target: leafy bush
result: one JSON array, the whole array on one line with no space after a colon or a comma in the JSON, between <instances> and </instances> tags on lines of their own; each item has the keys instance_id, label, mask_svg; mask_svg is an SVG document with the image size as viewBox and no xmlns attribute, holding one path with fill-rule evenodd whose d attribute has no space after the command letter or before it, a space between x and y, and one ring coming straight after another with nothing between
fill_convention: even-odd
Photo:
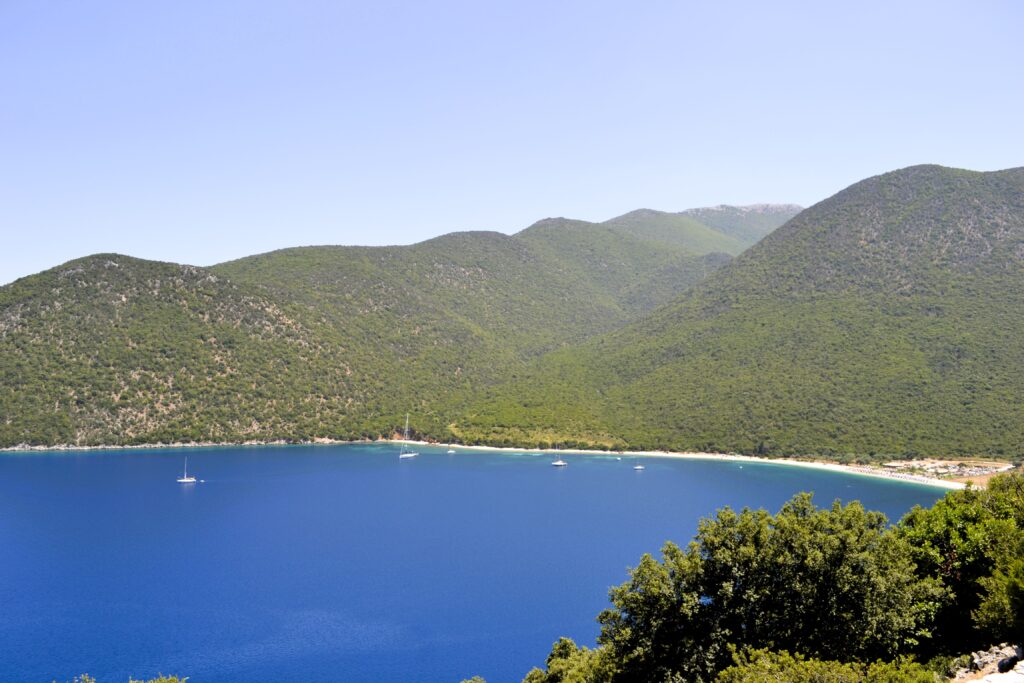
<instances>
[{"instance_id":1,"label":"leafy bush","mask_svg":"<svg viewBox=\"0 0 1024 683\"><path fill-rule=\"evenodd\" d=\"M545 670L530 671L528 683L567 681L609 682L672 681L736 683L774 682L841 683L864 680L880 683L930 683L956 665L953 656L994 641L1019 639L1024 628L1024 473L1012 473L992 478L988 489L951 491L931 509L915 508L892 528L881 513L865 511L859 503L816 508L809 493L795 496L774 516L763 510L735 512L727 507L700 523L694 541L685 549L667 542L659 560L645 554L626 582L610 591L611 606L597 617L602 626L597 649L580 648L566 638L554 645ZM931 657L927 667L909 662L907 657Z\"/></svg>"},{"instance_id":2,"label":"leafy bush","mask_svg":"<svg viewBox=\"0 0 1024 683\"><path fill-rule=\"evenodd\" d=\"M886 519L879 513L867 512L857 503L825 509L815 508L809 494L800 494L785 505L775 517L763 511L721 509L714 519L702 520L694 542L685 551L670 542L664 546L660 563L647 554L630 574L630 580L610 592L613 607L599 616L603 628L598 642L608 647L623 673L623 680L662 680L675 673L692 680L707 680L730 661L730 646L785 649L816 656L846 660L891 657L911 651L920 643L942 593L937 580L916 576L908 543L886 530Z\"/></svg>"},{"instance_id":3,"label":"leafy bush","mask_svg":"<svg viewBox=\"0 0 1024 683\"><path fill-rule=\"evenodd\" d=\"M723 670L715 680L719 683L838 683L936 683L941 679L934 673L919 664L908 662L847 663L804 658L800 654L792 655L787 652L770 652L766 650L752 650L738 657L735 664Z\"/></svg>"}]
</instances>

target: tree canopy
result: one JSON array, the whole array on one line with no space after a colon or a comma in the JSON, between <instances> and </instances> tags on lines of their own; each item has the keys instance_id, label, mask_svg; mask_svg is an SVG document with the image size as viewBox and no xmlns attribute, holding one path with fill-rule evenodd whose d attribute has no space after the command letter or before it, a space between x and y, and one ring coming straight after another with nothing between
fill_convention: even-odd
<instances>
[{"instance_id":1,"label":"tree canopy","mask_svg":"<svg viewBox=\"0 0 1024 683\"><path fill-rule=\"evenodd\" d=\"M1024 611L1024 474L1014 473L993 478L988 489L952 491L931 508L916 508L891 527L883 514L865 510L859 502L816 508L810 493L797 494L774 515L762 510L724 508L700 523L694 539L686 548L666 542L659 559L645 554L624 583L610 590L610 607L598 616L601 628L597 648L588 649L563 638L553 648L544 668L531 670L526 682L638 683L644 681L748 683L775 681L829 683L852 681L924 683L935 679L931 671L910 661L956 654L1021 636Z\"/></svg>"},{"instance_id":2,"label":"tree canopy","mask_svg":"<svg viewBox=\"0 0 1024 683\"><path fill-rule=\"evenodd\" d=\"M599 616L603 628L599 642L608 647L621 665L618 681L662 680L678 672L688 680L708 680L731 660L730 647L785 649L836 660L892 657L911 650L928 633L927 626L943 590L936 580L917 576L907 541L886 532L886 519L881 513L865 511L858 502L816 509L809 494L801 494L789 501L774 517L765 511L721 509L714 518L701 521L695 540L685 551L672 543L665 544L660 561L645 555L624 584L611 590L612 607Z\"/></svg>"}]
</instances>

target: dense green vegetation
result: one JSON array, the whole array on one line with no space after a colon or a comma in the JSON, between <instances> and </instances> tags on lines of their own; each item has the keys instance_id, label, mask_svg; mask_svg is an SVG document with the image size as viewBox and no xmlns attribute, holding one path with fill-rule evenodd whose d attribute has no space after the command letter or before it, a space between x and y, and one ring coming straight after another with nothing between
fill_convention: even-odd
<instances>
[{"instance_id":1,"label":"dense green vegetation","mask_svg":"<svg viewBox=\"0 0 1024 683\"><path fill-rule=\"evenodd\" d=\"M344 352L275 303L200 269L112 256L89 257L0 289L2 364L0 368L0 442L7 446L16 443L130 443L179 439L242 439L287 430L315 429L322 402L309 399L318 392L329 409L341 405L359 388L346 383Z\"/></svg>"},{"instance_id":2,"label":"dense green vegetation","mask_svg":"<svg viewBox=\"0 0 1024 683\"><path fill-rule=\"evenodd\" d=\"M683 213L668 213L644 209L640 209L612 219L603 223L608 229L630 235L641 235L650 242L663 245L667 247L680 246L698 253L723 252L735 255L764 235L751 239L745 243L739 239L714 229Z\"/></svg>"},{"instance_id":3,"label":"dense green vegetation","mask_svg":"<svg viewBox=\"0 0 1024 683\"><path fill-rule=\"evenodd\" d=\"M1016 370L1024 364L1024 169L981 174L929 166L909 168L864 181L805 211L675 301L627 326L574 347L553 351L521 377L492 392L456 428L463 439L536 444L554 439L598 446L613 438L632 447L849 457L982 454L1010 458L1024 457L1024 376Z\"/></svg>"},{"instance_id":4,"label":"dense green vegetation","mask_svg":"<svg viewBox=\"0 0 1024 683\"><path fill-rule=\"evenodd\" d=\"M920 573L938 577L950 593L950 599L944 602L935 619L933 644L928 653L954 654L950 645L962 642L979 648L987 640L995 642L1021 636L1024 608L1024 476L995 477L984 491L969 489L949 494L930 509L916 508L901 521L897 533L909 542Z\"/></svg>"},{"instance_id":5,"label":"dense green vegetation","mask_svg":"<svg viewBox=\"0 0 1024 683\"><path fill-rule=\"evenodd\" d=\"M736 664L722 671L717 678L717 683L771 683L784 681L788 683L934 683L940 678L927 668L912 662L877 662L869 663L828 661L804 658L799 655L793 656L786 652L772 652L764 650L752 650L738 657Z\"/></svg>"},{"instance_id":6,"label":"dense green vegetation","mask_svg":"<svg viewBox=\"0 0 1024 683\"><path fill-rule=\"evenodd\" d=\"M809 493L796 496L775 515L762 511L721 509L713 518L702 520L694 541L685 549L667 542L659 560L645 554L626 582L610 591L611 607L597 617L602 626L596 649L581 648L565 637L555 643L543 669L532 669L523 683L671 681L738 683L761 681L788 681L924 683L937 676L911 659L932 660L942 669L950 657L1001 641L1019 639L1024 592L1024 474L997 476L987 490L952 491L931 509L916 508L892 528L881 513L865 511L857 502L823 509L814 506Z\"/></svg>"},{"instance_id":7,"label":"dense green vegetation","mask_svg":"<svg viewBox=\"0 0 1024 683\"><path fill-rule=\"evenodd\" d=\"M314 247L278 251L203 269L104 255L89 257L0 288L0 444L79 444L379 437L391 435L411 412L413 435L468 443L669 449L866 459L928 455L1024 458L1024 328L1024 168L985 174L921 165L866 180L805 211L733 259L729 258L795 209L721 207L673 214L641 210L601 223L548 218L511 237L495 233L457 233L407 247Z\"/></svg>"},{"instance_id":8,"label":"dense green vegetation","mask_svg":"<svg viewBox=\"0 0 1024 683\"><path fill-rule=\"evenodd\" d=\"M407 247L319 247L282 250L204 269L103 254L78 260L0 288L0 447L21 444L124 444L202 440L229 441L390 436L410 411L415 434L448 437L448 425L464 413L472 397L521 373L541 354L618 327L667 301L729 260L729 255L701 249L740 250L742 244L691 219L678 226L608 225L550 218L511 237L495 233L456 233Z\"/></svg>"}]
</instances>

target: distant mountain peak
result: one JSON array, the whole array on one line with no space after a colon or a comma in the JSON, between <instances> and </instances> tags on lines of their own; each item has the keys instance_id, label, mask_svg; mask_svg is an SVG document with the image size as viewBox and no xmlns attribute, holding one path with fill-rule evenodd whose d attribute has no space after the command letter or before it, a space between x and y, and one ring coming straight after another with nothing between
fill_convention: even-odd
<instances>
[{"instance_id":1,"label":"distant mountain peak","mask_svg":"<svg viewBox=\"0 0 1024 683\"><path fill-rule=\"evenodd\" d=\"M729 236L747 245L755 243L787 222L804 210L800 206L793 204L760 203L742 206L720 204L712 207L691 208L676 215L698 221L721 233Z\"/></svg>"},{"instance_id":2,"label":"distant mountain peak","mask_svg":"<svg viewBox=\"0 0 1024 683\"><path fill-rule=\"evenodd\" d=\"M764 214L797 213L804 208L795 204L757 203L748 205L732 205L720 204L715 206L694 208L681 212L685 214L696 215L706 212L733 212L753 214Z\"/></svg>"},{"instance_id":3,"label":"distant mountain peak","mask_svg":"<svg viewBox=\"0 0 1024 683\"><path fill-rule=\"evenodd\" d=\"M547 217L536 221L521 232L539 228L549 228L560 227L570 225L594 225L587 221L558 216L560 217Z\"/></svg>"},{"instance_id":4,"label":"distant mountain peak","mask_svg":"<svg viewBox=\"0 0 1024 683\"><path fill-rule=\"evenodd\" d=\"M722 205L708 209L694 209L672 213L645 208L641 208L605 221L602 225L664 243L684 243L695 253L725 252L735 255L752 245L796 215L802 209L793 205L762 204L745 207L734 207Z\"/></svg>"},{"instance_id":5,"label":"distant mountain peak","mask_svg":"<svg viewBox=\"0 0 1024 683\"><path fill-rule=\"evenodd\" d=\"M672 215L668 212L645 208L640 208L628 212L610 219L604 222L610 223L630 219L640 219L670 215Z\"/></svg>"}]
</instances>

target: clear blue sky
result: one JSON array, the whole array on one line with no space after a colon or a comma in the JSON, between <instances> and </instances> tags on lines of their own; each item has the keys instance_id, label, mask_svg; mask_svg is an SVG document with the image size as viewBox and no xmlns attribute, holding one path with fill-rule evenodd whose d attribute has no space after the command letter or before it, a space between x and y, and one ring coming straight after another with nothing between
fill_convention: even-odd
<instances>
[{"instance_id":1,"label":"clear blue sky","mask_svg":"<svg viewBox=\"0 0 1024 683\"><path fill-rule=\"evenodd\" d=\"M1024 165L1024 10L1022 2L731 2L631 1L284 2L0 0L0 283L91 253L109 251L202 265L296 244L406 244L453 230L490 229L512 233L547 215L600 220L640 207L674 210L721 203L792 202L809 205L866 176L913 164L933 163L984 170Z\"/></svg>"}]
</instances>

